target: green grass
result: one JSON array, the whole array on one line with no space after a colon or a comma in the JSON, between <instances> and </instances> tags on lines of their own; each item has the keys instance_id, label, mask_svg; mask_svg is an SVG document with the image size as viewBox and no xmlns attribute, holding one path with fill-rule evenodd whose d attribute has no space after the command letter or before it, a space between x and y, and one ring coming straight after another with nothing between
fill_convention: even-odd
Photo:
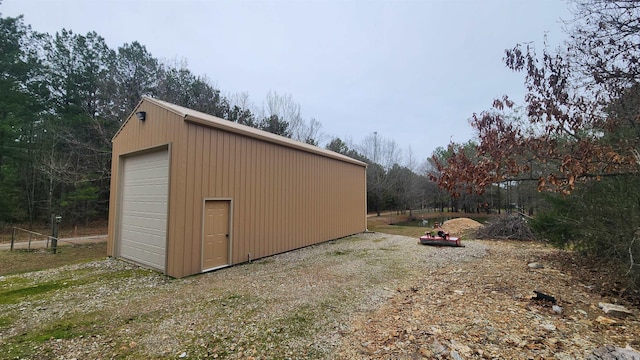
<instances>
[{"instance_id":1,"label":"green grass","mask_svg":"<svg viewBox=\"0 0 640 360\"><path fill-rule=\"evenodd\" d=\"M90 314L77 314L69 318L62 319L56 322L49 323L28 333L24 333L8 338L3 346L3 358L11 359L26 358L31 358L35 357L34 350L35 346L51 340L62 339L69 339L95 333L95 330L100 328L99 324L103 321L103 317L98 313L92 313ZM37 354L39 358L47 358L49 354ZM46 349L43 351L50 351Z\"/></svg>"},{"instance_id":2,"label":"green grass","mask_svg":"<svg viewBox=\"0 0 640 360\"><path fill-rule=\"evenodd\" d=\"M335 256L347 255L348 254L354 251L352 250L336 250L328 252L328 255Z\"/></svg>"},{"instance_id":3,"label":"green grass","mask_svg":"<svg viewBox=\"0 0 640 360\"><path fill-rule=\"evenodd\" d=\"M44 294L56 290L68 287L73 284L70 282L52 281L54 282L46 282L21 288L5 290L0 290L0 304L12 304L21 302L26 298Z\"/></svg>"},{"instance_id":4,"label":"green grass","mask_svg":"<svg viewBox=\"0 0 640 360\"><path fill-rule=\"evenodd\" d=\"M284 318L278 321L278 324L282 330L286 330L288 337L305 337L311 333L311 327L316 320L316 313L312 310L310 305L306 304L301 307Z\"/></svg>"},{"instance_id":5,"label":"green grass","mask_svg":"<svg viewBox=\"0 0 640 360\"><path fill-rule=\"evenodd\" d=\"M0 329L7 327L8 327L13 324L14 320L15 319L7 316L0 316Z\"/></svg>"},{"instance_id":6,"label":"green grass","mask_svg":"<svg viewBox=\"0 0 640 360\"><path fill-rule=\"evenodd\" d=\"M371 226L370 225L369 230L377 232L395 235L399 235L411 237L418 238L424 234L426 228L424 227L400 226L396 225L380 224L375 224Z\"/></svg>"},{"instance_id":7,"label":"green grass","mask_svg":"<svg viewBox=\"0 0 640 360\"><path fill-rule=\"evenodd\" d=\"M96 274L85 270L75 271L70 271L55 281L42 282L34 284L30 281L19 277L12 277L0 282L0 304L14 304L40 297L50 292L75 286L80 286L94 283L103 280L106 276L110 280L116 280L148 275L151 270L141 269L136 269L132 270L128 270L107 274Z\"/></svg>"}]
</instances>

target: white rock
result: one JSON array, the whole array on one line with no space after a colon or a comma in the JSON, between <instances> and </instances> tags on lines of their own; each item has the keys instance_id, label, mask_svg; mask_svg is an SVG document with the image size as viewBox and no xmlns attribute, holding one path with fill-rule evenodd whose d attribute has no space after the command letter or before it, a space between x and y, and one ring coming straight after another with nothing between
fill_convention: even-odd
<instances>
[{"instance_id":1,"label":"white rock","mask_svg":"<svg viewBox=\"0 0 640 360\"><path fill-rule=\"evenodd\" d=\"M633 313L629 310L624 307L625 306L615 304L607 303L599 303L598 306L602 309L605 314L621 318L631 316L633 316Z\"/></svg>"},{"instance_id":2,"label":"white rock","mask_svg":"<svg viewBox=\"0 0 640 360\"><path fill-rule=\"evenodd\" d=\"M544 265L540 263L536 262L532 262L534 263L529 263L528 266L529 268L536 269L544 268Z\"/></svg>"},{"instance_id":3,"label":"white rock","mask_svg":"<svg viewBox=\"0 0 640 360\"><path fill-rule=\"evenodd\" d=\"M556 328L553 324L549 323L544 323L546 324L541 324L540 326L545 329L549 331L555 331L556 329Z\"/></svg>"}]
</instances>

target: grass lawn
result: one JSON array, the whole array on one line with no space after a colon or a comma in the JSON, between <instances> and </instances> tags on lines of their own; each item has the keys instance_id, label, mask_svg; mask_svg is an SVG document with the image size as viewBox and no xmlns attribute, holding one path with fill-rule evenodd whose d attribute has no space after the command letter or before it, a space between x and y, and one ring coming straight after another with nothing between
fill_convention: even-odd
<instances>
[{"instance_id":1,"label":"grass lawn","mask_svg":"<svg viewBox=\"0 0 640 360\"><path fill-rule=\"evenodd\" d=\"M86 262L94 260L101 259L106 257L106 242L101 243L89 244L79 246L66 246L58 247L57 254L52 254L50 250L43 249L39 249L35 251L18 250L10 251L0 251L0 276L5 275L29 272L58 267L71 264Z\"/></svg>"}]
</instances>

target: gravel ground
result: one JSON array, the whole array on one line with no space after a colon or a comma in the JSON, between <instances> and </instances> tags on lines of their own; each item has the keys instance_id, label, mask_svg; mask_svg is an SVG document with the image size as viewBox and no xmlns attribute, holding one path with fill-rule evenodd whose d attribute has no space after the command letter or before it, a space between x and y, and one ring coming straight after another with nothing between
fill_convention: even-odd
<instances>
[{"instance_id":1,"label":"gravel ground","mask_svg":"<svg viewBox=\"0 0 640 360\"><path fill-rule=\"evenodd\" d=\"M519 358L551 357L559 348L568 360L601 343L624 345L624 332L639 330L638 323L633 320L620 320L616 326L595 323L597 311L591 308L595 296L551 268L529 271L526 262L558 251L542 247L471 241L463 248L420 246L416 239L385 234L369 233L332 241L213 272L183 279L172 279L118 260L110 259L38 272L0 277L0 358L49 359L175 359L222 358L284 359L455 358L493 357L506 359ZM544 286L550 278L560 279L558 285L544 287L557 294L568 289L576 294L562 298L563 315L555 315L527 298L533 283ZM543 335L553 339L548 347L539 337ZM586 337L582 333L595 330L597 335ZM584 307L587 315L577 312Z\"/></svg>"},{"instance_id":2,"label":"gravel ground","mask_svg":"<svg viewBox=\"0 0 640 360\"><path fill-rule=\"evenodd\" d=\"M450 263L474 259L484 255L486 245L472 242L465 248L436 249L417 245L417 239L381 234L362 234L278 255L214 272L182 279L171 279L118 260L111 259L55 269L0 278L0 292L30 288L43 289L29 296L19 297L14 303L0 304L4 320L0 320L0 345L11 354L28 358L80 359L85 358L200 358L209 357L244 358L250 356L258 358L333 358L334 351L341 346L344 335L349 332L352 319L377 308L396 295L396 287L405 285L421 273ZM69 328L67 332L55 333L59 328Z\"/></svg>"}]
</instances>

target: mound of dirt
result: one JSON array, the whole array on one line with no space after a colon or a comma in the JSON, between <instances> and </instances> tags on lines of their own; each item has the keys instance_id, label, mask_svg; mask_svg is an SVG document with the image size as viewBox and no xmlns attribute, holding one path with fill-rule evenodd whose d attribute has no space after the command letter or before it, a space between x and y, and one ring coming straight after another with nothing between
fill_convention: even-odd
<instances>
[{"instance_id":1,"label":"mound of dirt","mask_svg":"<svg viewBox=\"0 0 640 360\"><path fill-rule=\"evenodd\" d=\"M443 229L448 232L452 235L457 236L468 234L475 231L483 226L482 224L476 221L469 218L456 218L449 220L445 221L442 225Z\"/></svg>"}]
</instances>

